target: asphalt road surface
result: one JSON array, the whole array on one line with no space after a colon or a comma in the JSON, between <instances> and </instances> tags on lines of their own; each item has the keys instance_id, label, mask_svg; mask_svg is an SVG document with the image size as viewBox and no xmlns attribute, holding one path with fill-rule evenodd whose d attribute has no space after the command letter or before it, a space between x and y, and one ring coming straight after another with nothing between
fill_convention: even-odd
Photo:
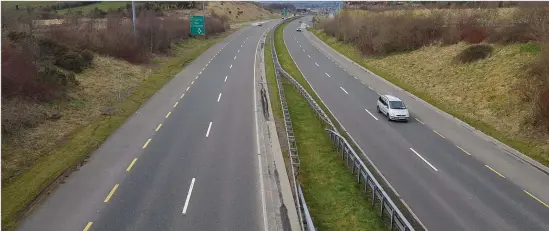
<instances>
[{"instance_id":1,"label":"asphalt road surface","mask_svg":"<svg viewBox=\"0 0 549 231\"><path fill-rule=\"evenodd\" d=\"M371 75L357 68L349 61L331 54L326 55L314 46L307 31L299 32L295 29L300 26L298 21L293 21L284 30L284 41L297 66L325 104L381 172L428 230L549 230L549 208L544 200L549 196L549 177L544 173L527 164L518 161L486 141L477 137L471 132L467 133L454 122L448 122L436 111L420 105L402 92ZM409 123L390 122L381 114L377 112L376 101L379 95L375 90L382 94L390 93L398 96L409 105L412 118ZM488 158L493 153L500 156ZM317 42L315 46L326 46ZM463 139L473 139L464 143ZM303 20L310 21L310 16Z\"/></svg>"},{"instance_id":2,"label":"asphalt road surface","mask_svg":"<svg viewBox=\"0 0 549 231\"><path fill-rule=\"evenodd\" d=\"M152 98L93 154L88 162L79 171L75 172L20 225L18 230L62 231L67 230L111 230L115 231L132 230L265 230L264 206L261 193L254 116L254 58L260 37L274 24L270 22L261 27L251 26L232 34L222 42L213 46L189 65Z\"/></svg>"}]
</instances>

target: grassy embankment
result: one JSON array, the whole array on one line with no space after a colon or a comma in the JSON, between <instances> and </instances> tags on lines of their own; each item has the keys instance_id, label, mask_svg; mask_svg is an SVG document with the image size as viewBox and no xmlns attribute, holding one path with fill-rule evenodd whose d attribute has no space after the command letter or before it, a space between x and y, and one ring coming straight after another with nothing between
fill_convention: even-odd
<instances>
[{"instance_id":1,"label":"grassy embankment","mask_svg":"<svg viewBox=\"0 0 549 231\"><path fill-rule=\"evenodd\" d=\"M287 99L300 156L300 181L303 185L303 191L316 227L320 230L385 230L382 222L377 214L377 210L372 207L370 203L364 196L363 191L349 171L341 161L324 129L324 125L309 107L307 102L287 80L283 79L283 85ZM275 45L279 59L283 68L302 83L304 79L291 58L283 42L283 29L286 24L282 24L275 32ZM267 65L267 77L269 84L270 94L275 118L278 123L283 120L279 103L278 92L270 55L269 46L267 42L265 57ZM306 83L302 85L311 90ZM284 132L283 128L278 132Z\"/></svg>"},{"instance_id":2,"label":"grassy embankment","mask_svg":"<svg viewBox=\"0 0 549 231\"><path fill-rule=\"evenodd\" d=\"M105 2L101 2L93 4L77 7L70 8L59 10L58 9L57 14L65 14L69 12L73 12L82 11L82 13L87 13L93 11L96 7L97 9L105 11L112 10L120 8L120 7L125 8L127 4L131 4L130 0L126 2L120 1L121 2L115 1L103 1Z\"/></svg>"},{"instance_id":3,"label":"grassy embankment","mask_svg":"<svg viewBox=\"0 0 549 231\"><path fill-rule=\"evenodd\" d=\"M82 163L92 151L96 149L104 142L106 138L120 126L145 102L177 73L181 71L183 66L197 57L211 46L232 32L227 32L207 40L201 39L189 39L176 46L173 51L173 55L167 58L162 58L162 62L154 62L158 67L153 69L143 66L132 65L126 62L106 57L97 56L93 68L77 75L77 79L81 80L81 91L75 94L70 101L60 104L62 117L58 120L44 123L28 132L21 140L28 140L29 145L15 145L7 146L2 143L3 163L3 171L7 162L5 158L12 158L8 162L13 165L14 169L25 169L23 173L4 183L2 191L2 229L13 228L21 212L52 182L66 170ZM134 89L123 101L117 101L117 91ZM109 115L102 115L100 108L108 108Z\"/></svg>"},{"instance_id":4,"label":"grassy embankment","mask_svg":"<svg viewBox=\"0 0 549 231\"><path fill-rule=\"evenodd\" d=\"M521 102L521 89L517 88L516 84L524 74L523 66L533 61L539 49L536 45L530 44L495 45L493 54L489 58L470 64L456 64L452 61L456 55L468 46L463 43L446 46L432 46L424 47L418 50L374 58L362 56L359 50L352 45L343 43L319 30L310 29L313 33L331 47L352 60L389 81L419 97L440 109L453 115L485 133L518 150L545 165L549 166L549 136L529 128L523 124L532 116L530 105Z\"/></svg>"}]
</instances>

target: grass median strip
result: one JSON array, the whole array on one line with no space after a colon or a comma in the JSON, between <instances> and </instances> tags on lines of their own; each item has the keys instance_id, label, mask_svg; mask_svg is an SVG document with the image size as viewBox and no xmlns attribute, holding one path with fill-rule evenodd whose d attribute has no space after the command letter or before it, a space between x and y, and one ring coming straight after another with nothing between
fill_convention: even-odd
<instances>
[{"instance_id":1,"label":"grass median strip","mask_svg":"<svg viewBox=\"0 0 549 231\"><path fill-rule=\"evenodd\" d=\"M377 210L373 208L353 176L341 161L324 129L325 127L309 107L307 102L287 80L283 79L283 85L297 142L300 158L300 181L303 185L303 192L308 204L310 212L313 217L316 228L320 230L385 230L383 223L377 214ZM286 25L281 25L275 34L275 44L280 62L287 72L296 77L300 76L302 85L311 92L310 88L299 72L285 48L282 38L282 28ZM273 113L277 123L283 122L280 106L277 87L269 51L266 51L267 76L273 109Z\"/></svg>"},{"instance_id":2,"label":"grass median strip","mask_svg":"<svg viewBox=\"0 0 549 231\"><path fill-rule=\"evenodd\" d=\"M21 212L31 204L38 195L68 169L73 168L87 158L88 154L99 147L111 133L119 127L145 102L156 92L160 89L188 63L232 32L230 31L207 40L201 39L189 39L176 46L173 57L163 60L162 66L148 78L130 95L123 101L119 102L115 107L116 111L113 115L96 117L93 121L74 132L67 139L67 143L56 148L39 160L31 167L18 177L3 185L2 194L2 229L13 228Z\"/></svg>"}]
</instances>

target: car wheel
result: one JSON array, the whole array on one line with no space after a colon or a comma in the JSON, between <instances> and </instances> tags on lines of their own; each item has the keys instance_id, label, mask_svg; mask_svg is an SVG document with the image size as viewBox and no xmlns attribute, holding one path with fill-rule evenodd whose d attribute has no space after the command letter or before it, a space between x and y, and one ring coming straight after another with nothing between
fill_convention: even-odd
<instances>
[{"instance_id":1,"label":"car wheel","mask_svg":"<svg viewBox=\"0 0 549 231\"><path fill-rule=\"evenodd\" d=\"M391 121L391 118L388 112L386 116L388 121Z\"/></svg>"},{"instance_id":2,"label":"car wheel","mask_svg":"<svg viewBox=\"0 0 549 231\"><path fill-rule=\"evenodd\" d=\"M376 106L378 114L379 113L381 113L379 106Z\"/></svg>"}]
</instances>

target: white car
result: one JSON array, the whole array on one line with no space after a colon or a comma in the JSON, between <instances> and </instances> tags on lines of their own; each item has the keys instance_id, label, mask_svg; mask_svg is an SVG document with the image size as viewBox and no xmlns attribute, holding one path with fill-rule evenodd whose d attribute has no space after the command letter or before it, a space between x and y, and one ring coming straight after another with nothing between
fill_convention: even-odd
<instances>
[{"instance_id":1,"label":"white car","mask_svg":"<svg viewBox=\"0 0 549 231\"><path fill-rule=\"evenodd\" d=\"M394 120L403 120L407 122L409 119L409 113L407 108L403 101L396 97L391 95L382 95L378 98L377 105L377 111L385 115L389 121Z\"/></svg>"}]
</instances>

